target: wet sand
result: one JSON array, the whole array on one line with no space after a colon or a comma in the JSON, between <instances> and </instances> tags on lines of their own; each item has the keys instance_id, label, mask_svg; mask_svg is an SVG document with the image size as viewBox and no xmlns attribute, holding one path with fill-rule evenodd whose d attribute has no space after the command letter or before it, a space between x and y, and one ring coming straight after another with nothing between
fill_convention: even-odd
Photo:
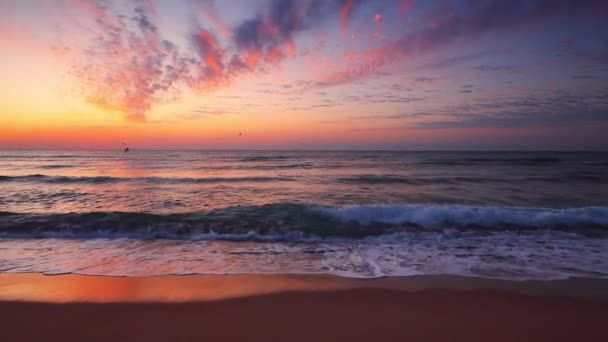
<instances>
[{"instance_id":1,"label":"wet sand","mask_svg":"<svg viewBox=\"0 0 608 342\"><path fill-rule=\"evenodd\" d=\"M127 278L72 276L45 276L34 274L17 275L1 274L0 279L0 318L3 341L59 340L66 341L183 341L197 340L218 341L264 341L279 340L302 341L608 341L608 301L602 296L607 282L599 280L581 280L546 282L510 282L451 277L427 277L408 279L355 280L332 277L308 276L182 276Z\"/></svg>"}]
</instances>

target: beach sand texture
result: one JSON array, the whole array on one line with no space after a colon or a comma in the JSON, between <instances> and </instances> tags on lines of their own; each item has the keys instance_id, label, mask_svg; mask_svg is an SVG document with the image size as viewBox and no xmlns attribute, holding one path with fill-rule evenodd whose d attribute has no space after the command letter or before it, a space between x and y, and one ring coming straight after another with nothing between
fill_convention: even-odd
<instances>
[{"instance_id":1,"label":"beach sand texture","mask_svg":"<svg viewBox=\"0 0 608 342\"><path fill-rule=\"evenodd\" d=\"M436 281L425 289L422 282L387 280L346 280L334 277L234 276L123 278L68 276L16 275L1 275L0 286L3 300L0 304L0 319L4 341L319 341L608 341L606 322L608 304L606 300L559 295L521 294L515 284L513 292L498 288L490 283L466 286L462 280L451 281L459 288L447 288ZM58 301L27 301L33 298L40 298L42 292ZM103 297L103 293L116 294L115 298ZM17 300L18 288L22 289L22 298ZM548 282L535 288L550 287ZM165 296L161 291L165 286Z\"/></svg>"}]
</instances>

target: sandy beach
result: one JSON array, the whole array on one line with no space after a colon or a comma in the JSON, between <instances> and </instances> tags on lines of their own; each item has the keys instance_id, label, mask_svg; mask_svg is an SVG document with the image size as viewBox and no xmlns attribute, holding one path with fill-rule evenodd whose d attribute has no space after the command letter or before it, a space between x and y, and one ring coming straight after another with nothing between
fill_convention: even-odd
<instances>
[{"instance_id":1,"label":"sandy beach","mask_svg":"<svg viewBox=\"0 0 608 342\"><path fill-rule=\"evenodd\" d=\"M315 276L178 276L117 278L66 275L46 276L35 274L2 274L0 278L0 318L3 336L9 341L59 340L66 341L179 341L200 340L223 341L262 341L279 340L302 341L540 341L605 341L608 337L604 319L608 316L608 302L603 291L607 282L600 280L574 280L547 282L516 282L450 277L425 277L410 279L392 279L362 280Z\"/></svg>"}]
</instances>

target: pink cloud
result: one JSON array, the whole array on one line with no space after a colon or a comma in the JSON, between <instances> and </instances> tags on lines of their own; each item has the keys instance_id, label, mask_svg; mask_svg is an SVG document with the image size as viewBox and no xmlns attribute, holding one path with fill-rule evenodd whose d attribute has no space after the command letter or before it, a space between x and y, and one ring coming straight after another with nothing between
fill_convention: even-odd
<instances>
[{"instance_id":1,"label":"pink cloud","mask_svg":"<svg viewBox=\"0 0 608 342\"><path fill-rule=\"evenodd\" d=\"M199 2L199 12L205 22L209 22L212 26L219 34L223 38L227 40L231 38L232 33L228 27L224 23L221 19L215 8L215 1L211 0L212 1L207 1Z\"/></svg>"},{"instance_id":2,"label":"pink cloud","mask_svg":"<svg viewBox=\"0 0 608 342\"><path fill-rule=\"evenodd\" d=\"M76 0L75 3L79 9L86 12L93 20L94 25L92 33L94 37L89 47L83 51L78 63L74 65L72 74L80 81L80 92L91 103L101 108L123 112L126 119L133 121L145 121L145 114L155 104L164 102L178 83L189 77L190 67L184 58L180 56L174 45L163 38L149 16L155 10L143 1L134 13L131 24L122 16L113 13L96 1Z\"/></svg>"},{"instance_id":3,"label":"pink cloud","mask_svg":"<svg viewBox=\"0 0 608 342\"><path fill-rule=\"evenodd\" d=\"M325 76L317 87L325 87L348 82L374 74L382 67L399 62L405 58L419 56L434 52L439 48L458 39L472 40L488 32L514 27L520 28L535 27L541 20L546 21L577 13L591 13L596 6L592 3L571 4L565 5L549 1L542 1L535 3L531 6L524 1L511 3L498 2L481 2L470 12L465 15L458 15L448 6L437 5L431 12L432 16L429 25L418 30L407 33L383 46L369 48L361 52L354 52L349 54L344 67ZM409 11L414 4L414 1L404 1L401 6Z\"/></svg>"},{"instance_id":4,"label":"pink cloud","mask_svg":"<svg viewBox=\"0 0 608 342\"><path fill-rule=\"evenodd\" d=\"M406 15L411 9L414 5L415 4L415 0L404 0L401 5L400 10L401 15Z\"/></svg>"},{"instance_id":5,"label":"pink cloud","mask_svg":"<svg viewBox=\"0 0 608 342\"><path fill-rule=\"evenodd\" d=\"M340 29L343 35L345 34L348 26L348 22L353 5L353 0L347 0L342 7L340 14Z\"/></svg>"},{"instance_id":6,"label":"pink cloud","mask_svg":"<svg viewBox=\"0 0 608 342\"><path fill-rule=\"evenodd\" d=\"M223 53L214 36L207 30L199 28L196 36L194 42L197 48L199 56L206 64L209 69L209 73L212 78L220 77L224 72L224 66L222 62L222 57Z\"/></svg>"}]
</instances>

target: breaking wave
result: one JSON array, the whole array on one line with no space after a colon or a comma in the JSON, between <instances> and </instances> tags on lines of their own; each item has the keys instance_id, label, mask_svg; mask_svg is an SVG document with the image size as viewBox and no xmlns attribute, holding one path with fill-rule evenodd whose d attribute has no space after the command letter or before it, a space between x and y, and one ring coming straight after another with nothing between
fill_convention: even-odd
<instances>
[{"instance_id":1,"label":"breaking wave","mask_svg":"<svg viewBox=\"0 0 608 342\"><path fill-rule=\"evenodd\" d=\"M123 238L146 239L190 239L272 241L306 241L322 239L362 239L370 237L387 236L405 232L444 232L448 230L455 233L478 234L482 235L502 231L520 232L546 230L555 230L588 236L608 237L608 207L589 207L560 209L450 205L401 205L334 207L293 204L271 204L258 206L241 206L215 209L211 211L164 215L130 212L102 212L80 213L35 214L0 213L0 237L41 238L49 237L60 238Z\"/></svg>"}]
</instances>

